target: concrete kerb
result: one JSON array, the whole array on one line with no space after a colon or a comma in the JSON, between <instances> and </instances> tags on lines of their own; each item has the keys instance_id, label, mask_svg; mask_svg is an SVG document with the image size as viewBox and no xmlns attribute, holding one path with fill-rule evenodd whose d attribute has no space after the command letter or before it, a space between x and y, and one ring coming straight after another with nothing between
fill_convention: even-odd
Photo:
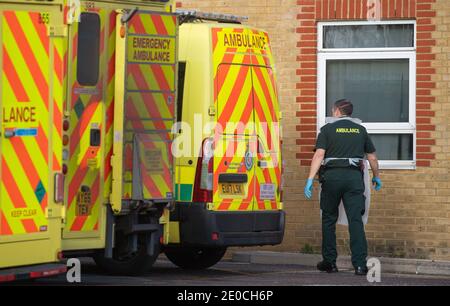
<instances>
[{"instance_id":1,"label":"concrete kerb","mask_svg":"<svg viewBox=\"0 0 450 306\"><path fill-rule=\"evenodd\" d=\"M237 251L232 254L232 261L236 262L258 264L285 265L291 265L310 266L315 267L322 258L321 255L315 254L307 254L283 252L257 251ZM416 259L406 259L379 257L382 272L392 273L418 274L423 275L450 276L450 261L440 261ZM339 256L337 263L338 267L343 270L352 268L351 260L349 256Z\"/></svg>"}]
</instances>

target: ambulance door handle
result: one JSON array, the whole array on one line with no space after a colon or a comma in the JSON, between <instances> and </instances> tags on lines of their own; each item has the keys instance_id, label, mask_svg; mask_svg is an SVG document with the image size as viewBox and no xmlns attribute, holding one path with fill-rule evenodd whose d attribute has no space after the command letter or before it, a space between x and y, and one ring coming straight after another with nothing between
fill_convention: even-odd
<instances>
[{"instance_id":1,"label":"ambulance door handle","mask_svg":"<svg viewBox=\"0 0 450 306\"><path fill-rule=\"evenodd\" d=\"M13 130L5 130L4 133L4 137L7 138L11 138L15 136L15 131Z\"/></svg>"}]
</instances>

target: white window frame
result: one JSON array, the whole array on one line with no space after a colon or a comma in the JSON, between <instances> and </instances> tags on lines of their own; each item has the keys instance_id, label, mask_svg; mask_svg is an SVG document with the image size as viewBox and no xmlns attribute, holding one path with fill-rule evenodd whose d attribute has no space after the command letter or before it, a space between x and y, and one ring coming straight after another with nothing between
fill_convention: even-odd
<instances>
[{"instance_id":1,"label":"white window frame","mask_svg":"<svg viewBox=\"0 0 450 306\"><path fill-rule=\"evenodd\" d=\"M371 52L384 52L393 50L396 51L415 51L416 49L417 40L416 38L417 28L416 21L412 20L392 20L388 21L359 21L337 22L318 22L318 51L321 52ZM414 47L394 47L372 48L323 48L323 31L324 26L337 26L360 25L385 25L389 24L414 24Z\"/></svg>"},{"instance_id":2,"label":"white window frame","mask_svg":"<svg viewBox=\"0 0 450 306\"><path fill-rule=\"evenodd\" d=\"M319 132L321 127L325 124L326 112L326 66L328 60L349 60L398 59L409 59L409 122L397 122L363 123L370 134L409 134L413 136L413 160L379 160L381 169L416 169L416 51L416 22L412 20L397 21L363 21L341 22L320 22L318 25L318 64L317 71L318 75L317 92L318 101L317 106L317 132ZM414 47L406 48L357 48L335 49L323 49L323 27L337 25L373 25L375 24L414 24Z\"/></svg>"}]
</instances>

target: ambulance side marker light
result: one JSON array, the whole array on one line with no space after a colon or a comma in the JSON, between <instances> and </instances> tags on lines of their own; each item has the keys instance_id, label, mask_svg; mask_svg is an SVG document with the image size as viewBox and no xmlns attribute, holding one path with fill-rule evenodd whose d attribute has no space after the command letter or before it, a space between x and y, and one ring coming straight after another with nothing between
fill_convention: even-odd
<instances>
[{"instance_id":1,"label":"ambulance side marker light","mask_svg":"<svg viewBox=\"0 0 450 306\"><path fill-rule=\"evenodd\" d=\"M64 174L62 173L56 173L55 175L55 179L54 198L56 203L62 203L64 199ZM63 164L63 170L64 168L65 164L64 166Z\"/></svg>"},{"instance_id":2,"label":"ambulance side marker light","mask_svg":"<svg viewBox=\"0 0 450 306\"><path fill-rule=\"evenodd\" d=\"M70 127L70 123L69 120L64 120L63 123L63 129L64 131L68 131Z\"/></svg>"}]
</instances>

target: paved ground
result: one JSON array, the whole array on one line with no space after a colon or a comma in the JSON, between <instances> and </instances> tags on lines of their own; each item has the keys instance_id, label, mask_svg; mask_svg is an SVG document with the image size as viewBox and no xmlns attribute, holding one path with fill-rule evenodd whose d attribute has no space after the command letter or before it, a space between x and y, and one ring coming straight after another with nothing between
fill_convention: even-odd
<instances>
[{"instance_id":1,"label":"paved ground","mask_svg":"<svg viewBox=\"0 0 450 306\"><path fill-rule=\"evenodd\" d=\"M258 286L286 286L309 285L375 285L367 282L366 278L353 275L352 271L346 270L336 274L321 273L310 267L286 265L270 265L239 263L224 261L205 271L185 271L176 267L166 260L158 260L151 272L139 277L127 277L109 276L102 273L91 260L83 260L81 280L81 285L156 286ZM396 285L405 286L409 285L428 286L438 285L443 286L450 286L450 277L443 277L397 274L381 274L381 282L377 285ZM32 281L32 285L68 285L65 275L52 278Z\"/></svg>"}]
</instances>

